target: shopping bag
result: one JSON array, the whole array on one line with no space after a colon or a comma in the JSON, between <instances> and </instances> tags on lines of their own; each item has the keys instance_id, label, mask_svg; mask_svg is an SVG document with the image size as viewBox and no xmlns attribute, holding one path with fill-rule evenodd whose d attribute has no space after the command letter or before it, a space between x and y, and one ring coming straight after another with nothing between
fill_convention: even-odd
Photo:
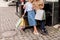
<instances>
[{"instance_id":1,"label":"shopping bag","mask_svg":"<svg viewBox=\"0 0 60 40\"><path fill-rule=\"evenodd\" d=\"M16 28L18 28L22 20L22 18L20 18L17 23L16 26Z\"/></svg>"},{"instance_id":2,"label":"shopping bag","mask_svg":"<svg viewBox=\"0 0 60 40\"><path fill-rule=\"evenodd\" d=\"M25 23L25 27L28 27L29 26L28 19L24 19Z\"/></svg>"},{"instance_id":3,"label":"shopping bag","mask_svg":"<svg viewBox=\"0 0 60 40\"><path fill-rule=\"evenodd\" d=\"M45 11L43 11L43 15L42 20L46 20L46 16Z\"/></svg>"},{"instance_id":4,"label":"shopping bag","mask_svg":"<svg viewBox=\"0 0 60 40\"><path fill-rule=\"evenodd\" d=\"M45 20L45 11L43 10L37 10L36 12L35 19L38 20Z\"/></svg>"},{"instance_id":5,"label":"shopping bag","mask_svg":"<svg viewBox=\"0 0 60 40\"><path fill-rule=\"evenodd\" d=\"M21 20L20 26L19 24L20 28L21 29L25 28L25 21L23 17Z\"/></svg>"}]
</instances>

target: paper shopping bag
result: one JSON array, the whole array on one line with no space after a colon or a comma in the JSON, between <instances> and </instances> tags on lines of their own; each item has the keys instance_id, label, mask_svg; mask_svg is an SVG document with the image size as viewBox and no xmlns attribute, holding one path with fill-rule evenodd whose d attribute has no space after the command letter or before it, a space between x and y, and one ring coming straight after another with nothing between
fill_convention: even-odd
<instances>
[{"instance_id":1,"label":"paper shopping bag","mask_svg":"<svg viewBox=\"0 0 60 40\"><path fill-rule=\"evenodd\" d=\"M19 24L20 28L20 29L25 28L25 22L23 17L21 20L20 26Z\"/></svg>"},{"instance_id":2,"label":"paper shopping bag","mask_svg":"<svg viewBox=\"0 0 60 40\"><path fill-rule=\"evenodd\" d=\"M16 28L18 28L22 20L22 18L21 18L17 21Z\"/></svg>"},{"instance_id":3,"label":"paper shopping bag","mask_svg":"<svg viewBox=\"0 0 60 40\"><path fill-rule=\"evenodd\" d=\"M38 20L45 20L45 11L43 10L37 10L36 12L35 19Z\"/></svg>"},{"instance_id":4,"label":"paper shopping bag","mask_svg":"<svg viewBox=\"0 0 60 40\"><path fill-rule=\"evenodd\" d=\"M46 20L46 16L45 11L43 11L43 15L42 20Z\"/></svg>"}]
</instances>

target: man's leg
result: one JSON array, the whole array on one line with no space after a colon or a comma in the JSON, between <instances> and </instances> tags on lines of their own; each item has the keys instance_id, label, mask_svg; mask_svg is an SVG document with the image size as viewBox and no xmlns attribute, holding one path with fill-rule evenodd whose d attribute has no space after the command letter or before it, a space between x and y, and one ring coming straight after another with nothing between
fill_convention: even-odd
<instances>
[{"instance_id":1,"label":"man's leg","mask_svg":"<svg viewBox=\"0 0 60 40\"><path fill-rule=\"evenodd\" d=\"M18 13L18 2L16 2L16 13Z\"/></svg>"},{"instance_id":2,"label":"man's leg","mask_svg":"<svg viewBox=\"0 0 60 40\"><path fill-rule=\"evenodd\" d=\"M40 21L41 25L41 30L42 32L47 34L47 30L46 30L44 21Z\"/></svg>"},{"instance_id":3,"label":"man's leg","mask_svg":"<svg viewBox=\"0 0 60 40\"><path fill-rule=\"evenodd\" d=\"M41 25L41 30L45 30L45 26L44 21L40 21Z\"/></svg>"}]
</instances>

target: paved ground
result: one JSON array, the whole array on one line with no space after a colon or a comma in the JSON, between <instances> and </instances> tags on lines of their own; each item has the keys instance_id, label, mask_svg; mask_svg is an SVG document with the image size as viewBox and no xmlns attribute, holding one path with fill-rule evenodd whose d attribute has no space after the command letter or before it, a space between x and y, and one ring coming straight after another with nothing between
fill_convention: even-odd
<instances>
[{"instance_id":1,"label":"paved ground","mask_svg":"<svg viewBox=\"0 0 60 40\"><path fill-rule=\"evenodd\" d=\"M38 29L40 34L38 36L33 34L32 31L34 29L30 28L32 29L27 29L24 31L20 31L15 28L15 25L19 18L16 14L15 16L15 7L4 7L6 8L0 7L0 40L60 40L60 29L55 29L52 27L46 26L46 27L48 31L49 35L43 35L40 33L40 29Z\"/></svg>"},{"instance_id":2,"label":"paved ground","mask_svg":"<svg viewBox=\"0 0 60 40\"><path fill-rule=\"evenodd\" d=\"M0 7L8 7L9 4L12 4L12 1L6 2L7 1L0 0Z\"/></svg>"}]
</instances>

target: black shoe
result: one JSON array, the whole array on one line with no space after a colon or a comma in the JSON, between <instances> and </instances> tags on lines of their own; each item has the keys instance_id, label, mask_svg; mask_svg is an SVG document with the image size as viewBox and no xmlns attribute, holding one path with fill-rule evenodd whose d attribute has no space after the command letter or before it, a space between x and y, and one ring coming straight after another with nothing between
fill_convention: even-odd
<instances>
[{"instance_id":1,"label":"black shoe","mask_svg":"<svg viewBox=\"0 0 60 40\"><path fill-rule=\"evenodd\" d=\"M48 34L47 30L41 30L43 35L47 35Z\"/></svg>"}]
</instances>

